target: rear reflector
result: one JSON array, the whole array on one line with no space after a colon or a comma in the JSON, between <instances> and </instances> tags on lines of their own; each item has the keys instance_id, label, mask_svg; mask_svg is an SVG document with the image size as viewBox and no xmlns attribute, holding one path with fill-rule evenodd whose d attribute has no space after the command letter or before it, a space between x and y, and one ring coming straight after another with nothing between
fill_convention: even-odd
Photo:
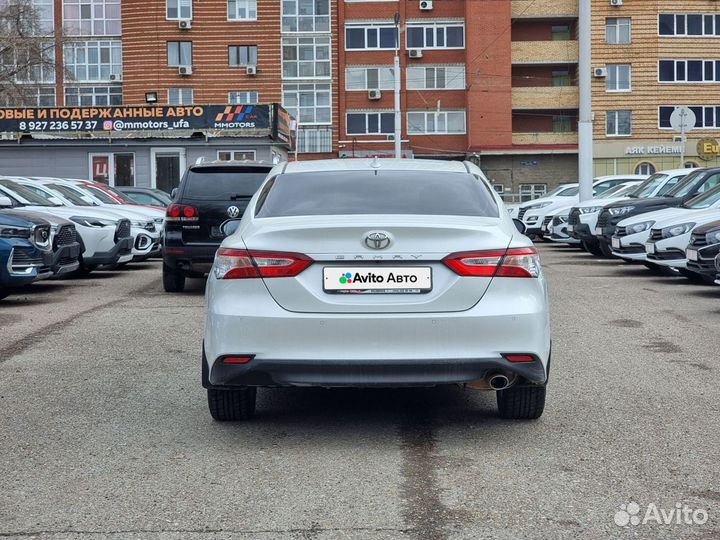
<instances>
[{"instance_id":1,"label":"rear reflector","mask_svg":"<svg viewBox=\"0 0 720 540\"><path fill-rule=\"evenodd\" d=\"M303 254L222 248L216 254L213 270L216 279L236 279L259 278L292 277L297 276L315 261Z\"/></svg>"},{"instance_id":2,"label":"rear reflector","mask_svg":"<svg viewBox=\"0 0 720 540\"><path fill-rule=\"evenodd\" d=\"M250 362L255 356L231 356L223 358L222 362L225 364L245 364Z\"/></svg>"},{"instance_id":3,"label":"rear reflector","mask_svg":"<svg viewBox=\"0 0 720 540\"><path fill-rule=\"evenodd\" d=\"M534 362L536 358L532 355L524 354L504 354L503 357L510 362L516 363L529 362Z\"/></svg>"},{"instance_id":4,"label":"rear reflector","mask_svg":"<svg viewBox=\"0 0 720 540\"><path fill-rule=\"evenodd\" d=\"M540 273L540 263L537 251L533 246L524 248L510 248L506 250L495 250L460 252L451 254L443 259L444 264L460 276L473 277L508 277L537 278Z\"/></svg>"}]
</instances>

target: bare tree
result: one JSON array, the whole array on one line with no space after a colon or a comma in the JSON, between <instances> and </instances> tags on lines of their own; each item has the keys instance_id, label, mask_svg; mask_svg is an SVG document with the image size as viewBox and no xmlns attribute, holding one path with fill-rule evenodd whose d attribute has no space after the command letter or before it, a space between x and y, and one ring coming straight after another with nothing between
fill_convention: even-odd
<instances>
[{"instance_id":1,"label":"bare tree","mask_svg":"<svg viewBox=\"0 0 720 540\"><path fill-rule=\"evenodd\" d=\"M35 106L43 92L55 94L52 86L55 81L55 56L56 38L54 34L52 17L42 8L53 4L42 6L32 0L0 0L0 106Z\"/></svg>"}]
</instances>

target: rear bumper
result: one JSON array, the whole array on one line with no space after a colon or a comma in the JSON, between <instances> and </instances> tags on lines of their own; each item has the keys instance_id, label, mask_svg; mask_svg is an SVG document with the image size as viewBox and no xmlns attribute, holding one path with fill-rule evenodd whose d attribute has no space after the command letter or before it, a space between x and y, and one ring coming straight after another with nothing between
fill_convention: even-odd
<instances>
[{"instance_id":1,"label":"rear bumper","mask_svg":"<svg viewBox=\"0 0 720 540\"><path fill-rule=\"evenodd\" d=\"M180 269L187 272L207 274L211 269L219 244L193 245L171 245L163 246L163 262L170 267Z\"/></svg>"},{"instance_id":2,"label":"rear bumper","mask_svg":"<svg viewBox=\"0 0 720 540\"><path fill-rule=\"evenodd\" d=\"M544 383L550 352L550 332L546 292L542 280L495 278L479 303L470 309L459 312L405 313L300 313L283 310L268 294L261 280L223 281L210 276L207 287L207 311L205 346L211 385L291 386L296 385L339 386L423 386L468 382L480 379L490 370L498 369L518 374L533 384ZM535 355L537 360L530 363L510 363L501 356L508 353ZM221 364L223 356L255 355L249 364Z\"/></svg>"}]
</instances>

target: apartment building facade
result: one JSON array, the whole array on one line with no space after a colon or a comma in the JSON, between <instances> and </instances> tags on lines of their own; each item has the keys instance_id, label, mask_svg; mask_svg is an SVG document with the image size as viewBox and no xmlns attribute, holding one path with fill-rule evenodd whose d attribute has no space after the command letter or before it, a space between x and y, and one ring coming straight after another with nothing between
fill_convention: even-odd
<instances>
[{"instance_id":1,"label":"apartment building facade","mask_svg":"<svg viewBox=\"0 0 720 540\"><path fill-rule=\"evenodd\" d=\"M668 0L612 2L593 0L593 58L594 166L596 175L620 173L650 173L657 170L687 166L720 166L718 157L720 132L720 36L720 5L715 0L685 0L681 2ZM670 117L675 108L681 106L690 107L696 118L695 127L684 137L671 127Z\"/></svg>"}]
</instances>

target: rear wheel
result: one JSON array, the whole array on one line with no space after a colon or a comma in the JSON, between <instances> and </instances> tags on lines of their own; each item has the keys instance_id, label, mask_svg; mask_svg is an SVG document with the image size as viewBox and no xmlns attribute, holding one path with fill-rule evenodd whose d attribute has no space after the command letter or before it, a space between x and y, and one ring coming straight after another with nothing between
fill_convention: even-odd
<instances>
[{"instance_id":1,"label":"rear wheel","mask_svg":"<svg viewBox=\"0 0 720 540\"><path fill-rule=\"evenodd\" d=\"M599 247L597 242L590 242L583 240L582 242L582 246L585 250L593 255L600 257L604 255L603 254Z\"/></svg>"},{"instance_id":2,"label":"rear wheel","mask_svg":"<svg viewBox=\"0 0 720 540\"><path fill-rule=\"evenodd\" d=\"M505 390L501 390L496 392L499 413L501 417L509 419L536 419L540 417L544 410L546 395L546 386L529 386L527 387L511 387Z\"/></svg>"},{"instance_id":3,"label":"rear wheel","mask_svg":"<svg viewBox=\"0 0 720 540\"><path fill-rule=\"evenodd\" d=\"M171 267L166 264L163 264L163 284L165 292L183 292L185 285L185 275L180 271Z\"/></svg>"},{"instance_id":4,"label":"rear wheel","mask_svg":"<svg viewBox=\"0 0 720 540\"><path fill-rule=\"evenodd\" d=\"M217 421L228 421L249 420L254 414L255 410L257 389L254 387L239 387L236 389L229 390L223 389L215 389L211 388L207 389L208 403L211 416Z\"/></svg>"}]
</instances>

